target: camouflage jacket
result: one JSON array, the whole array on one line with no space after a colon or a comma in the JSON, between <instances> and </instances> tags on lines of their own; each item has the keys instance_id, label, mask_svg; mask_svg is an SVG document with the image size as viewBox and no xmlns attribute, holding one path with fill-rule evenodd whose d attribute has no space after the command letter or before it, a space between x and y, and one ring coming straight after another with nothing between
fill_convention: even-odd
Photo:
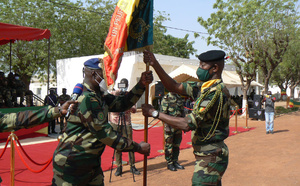
<instances>
[{"instance_id":1,"label":"camouflage jacket","mask_svg":"<svg viewBox=\"0 0 300 186\"><path fill-rule=\"evenodd\" d=\"M183 117L185 116L184 111L184 109L183 100L181 96L175 93L170 92L164 96L161 102L161 112L172 116Z\"/></svg>"},{"instance_id":2,"label":"camouflage jacket","mask_svg":"<svg viewBox=\"0 0 300 186\"><path fill-rule=\"evenodd\" d=\"M33 110L23 111L16 113L0 114L0 132L9 132L13 130L16 131L23 128L30 128L43 123L48 122L56 118L61 116L57 107L48 106L38 110Z\"/></svg>"},{"instance_id":3,"label":"camouflage jacket","mask_svg":"<svg viewBox=\"0 0 300 186\"><path fill-rule=\"evenodd\" d=\"M193 130L192 135L192 142L194 149L194 153L199 156L199 152L205 149L204 146L209 144L221 142L228 137L229 133L229 128L230 106L230 95L227 89L221 79L216 81L213 85L205 89L201 93L201 87L203 84L203 82L190 82L182 83L188 95L196 101L205 91L210 91L208 95L204 99L200 106L204 108L209 104L215 94L217 85L220 85L222 91L219 97L209 111L202 114L202 112L195 114L195 111L186 116L189 117L189 129ZM223 96L223 103L220 109L221 114L220 115L220 119L216 118L216 112L218 108L220 101L221 96ZM209 138L205 138L210 131L214 131L213 135ZM220 123L214 125L215 118ZM193 109L195 109L195 104Z\"/></svg>"},{"instance_id":4,"label":"camouflage jacket","mask_svg":"<svg viewBox=\"0 0 300 186\"><path fill-rule=\"evenodd\" d=\"M123 112L129 109L137 102L145 90L137 84L128 94L120 96L115 96L111 94L102 95L90 90L87 84L84 84L88 91L84 91L78 99L79 104L76 112L70 116L67 122L67 126L62 138L54 154L53 168L60 172L73 172L77 175L90 171L97 167L101 168L101 157L106 145L121 151L138 151L139 145L131 140L121 136L114 130L108 122L108 112Z\"/></svg>"}]
</instances>

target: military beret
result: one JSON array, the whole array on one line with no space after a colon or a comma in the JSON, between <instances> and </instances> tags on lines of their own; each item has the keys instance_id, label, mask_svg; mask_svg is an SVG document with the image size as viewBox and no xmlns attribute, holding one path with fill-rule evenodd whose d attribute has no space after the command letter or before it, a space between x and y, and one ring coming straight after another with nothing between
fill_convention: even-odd
<instances>
[{"instance_id":1,"label":"military beret","mask_svg":"<svg viewBox=\"0 0 300 186\"><path fill-rule=\"evenodd\" d=\"M103 69L101 68L102 64L100 64L100 62L102 63L102 59L97 58L93 58L88 60L85 62L84 61L84 66L91 69Z\"/></svg>"},{"instance_id":2,"label":"military beret","mask_svg":"<svg viewBox=\"0 0 300 186\"><path fill-rule=\"evenodd\" d=\"M211 50L200 54L198 57L199 60L205 62L220 61L218 60L224 59L225 56L225 52L221 50Z\"/></svg>"}]
</instances>

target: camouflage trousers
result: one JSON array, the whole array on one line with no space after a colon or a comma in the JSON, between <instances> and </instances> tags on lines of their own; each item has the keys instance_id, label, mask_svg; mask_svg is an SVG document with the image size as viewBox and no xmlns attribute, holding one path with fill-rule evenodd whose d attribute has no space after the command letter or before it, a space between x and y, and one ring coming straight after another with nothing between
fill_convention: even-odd
<instances>
[{"instance_id":1,"label":"camouflage trousers","mask_svg":"<svg viewBox=\"0 0 300 186\"><path fill-rule=\"evenodd\" d=\"M174 161L178 161L179 154L180 150L180 146L182 139L182 131L178 129L175 129L166 124L164 124L164 134L165 144L164 148L165 154L165 158L168 164L172 164Z\"/></svg>"},{"instance_id":2,"label":"camouflage trousers","mask_svg":"<svg viewBox=\"0 0 300 186\"><path fill-rule=\"evenodd\" d=\"M77 173L76 175L76 171L78 172L78 168L77 170L67 172L67 171L62 172L56 171L58 170L53 169L53 173L52 186L104 186L104 177L102 169L101 169L99 165L99 168L96 168L89 172L87 171L83 171L79 174Z\"/></svg>"},{"instance_id":3,"label":"camouflage trousers","mask_svg":"<svg viewBox=\"0 0 300 186\"><path fill-rule=\"evenodd\" d=\"M119 126L116 124L110 123L114 130L115 130L120 134L123 136L128 138L132 140L132 126L131 124L127 124L126 127L126 131L124 125L119 125ZM122 152L117 150L115 151L116 165L119 166L117 167L122 166ZM135 159L134 152L128 152L129 161L129 165L132 166L134 166L135 162Z\"/></svg>"},{"instance_id":4,"label":"camouflage trousers","mask_svg":"<svg viewBox=\"0 0 300 186\"><path fill-rule=\"evenodd\" d=\"M228 164L228 158L229 152L227 147L225 143L221 142L222 145L214 149L206 151L202 151L196 155L195 154L196 159L193 176L192 179L192 185L195 186L202 186L213 185L217 186L221 185L221 179L227 168Z\"/></svg>"}]
</instances>

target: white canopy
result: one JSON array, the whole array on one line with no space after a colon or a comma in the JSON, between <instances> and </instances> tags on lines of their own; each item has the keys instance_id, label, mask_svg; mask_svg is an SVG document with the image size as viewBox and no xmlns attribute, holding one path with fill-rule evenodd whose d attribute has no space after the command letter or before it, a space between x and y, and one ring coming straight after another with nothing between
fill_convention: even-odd
<instances>
[{"instance_id":1,"label":"white canopy","mask_svg":"<svg viewBox=\"0 0 300 186\"><path fill-rule=\"evenodd\" d=\"M170 73L169 74L170 78L171 77L178 82L193 81L199 81L197 75L196 76L196 71L198 67L196 66L188 65L184 65L185 64L182 65ZM224 70L222 74L222 79L228 89L229 88L239 87L241 86L241 82L239 77L235 71L228 71ZM259 83L254 81L252 83L251 81L251 86L259 86L263 87L264 86Z\"/></svg>"}]
</instances>

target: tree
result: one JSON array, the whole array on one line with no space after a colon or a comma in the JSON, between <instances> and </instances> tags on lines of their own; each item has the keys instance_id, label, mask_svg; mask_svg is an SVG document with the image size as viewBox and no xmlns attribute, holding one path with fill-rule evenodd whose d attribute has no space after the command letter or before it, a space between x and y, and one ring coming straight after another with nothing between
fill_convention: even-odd
<instances>
[{"instance_id":1,"label":"tree","mask_svg":"<svg viewBox=\"0 0 300 186\"><path fill-rule=\"evenodd\" d=\"M2 0L0 3L0 20L5 23L14 24L44 29L49 29L51 32L50 44L51 42L50 61L50 71L54 73L54 77L56 77L56 60L60 59L83 56L100 54L104 54L104 43L109 29L111 17L115 9L117 0L85 0L85 3L81 0L74 1L68 0ZM18 73L26 85L28 91L32 75L37 75L42 81L46 79L46 74L48 67L48 40L41 40L32 42L18 41L12 46L12 68L13 72ZM188 35L183 38L177 38L169 35L165 35L166 31L160 23L168 19L161 15L155 17L154 30L154 52L181 57L187 57L195 51L192 46L193 42L187 40ZM7 72L9 64L9 45L2 45L0 48L0 69Z\"/></svg>"},{"instance_id":2,"label":"tree","mask_svg":"<svg viewBox=\"0 0 300 186\"><path fill-rule=\"evenodd\" d=\"M257 68L259 67L264 71L265 77L265 90L268 90L268 81L274 69L282 62L282 58L288 46L289 40L289 29L293 28L293 23L295 23L296 12L295 11L295 0L276 0L272 1L258 0L231 0L225 1L221 0L217 0L213 7L218 11L214 13L206 20L200 17L198 18L198 22L205 27L210 35L207 39L208 43L221 48L228 52L230 58L236 66L241 80L243 91L243 108L247 102L247 92L250 86L251 81L255 80Z\"/></svg>"},{"instance_id":3,"label":"tree","mask_svg":"<svg viewBox=\"0 0 300 186\"><path fill-rule=\"evenodd\" d=\"M1 11L0 18L3 22L44 29L48 28L51 32L50 70L55 73L56 71L55 63L57 59L66 58L104 53L104 49L103 45L108 31L111 16L114 10L116 1L94 0L95 1L87 0L84 5L80 0L74 3L69 0L51 0L47 1L41 0L4 0L0 2ZM42 80L45 76L47 70L48 54L48 44L46 40L29 42L17 41L12 48L12 68L14 72L19 74L21 78L25 83L28 91L31 77L35 74L39 76ZM7 66L9 59L9 45L4 45L0 47L1 54L0 59L3 65Z\"/></svg>"},{"instance_id":4,"label":"tree","mask_svg":"<svg viewBox=\"0 0 300 186\"><path fill-rule=\"evenodd\" d=\"M282 89L287 89L287 87L289 87L291 91L291 93L290 97L294 99L294 90L300 83L300 51L299 53L300 47L299 41L300 37L300 31L298 28L295 33L291 33L290 36L291 40L289 46L285 55L283 59L283 62L279 64L278 68L276 68L271 78L272 82L274 82Z\"/></svg>"}]
</instances>

